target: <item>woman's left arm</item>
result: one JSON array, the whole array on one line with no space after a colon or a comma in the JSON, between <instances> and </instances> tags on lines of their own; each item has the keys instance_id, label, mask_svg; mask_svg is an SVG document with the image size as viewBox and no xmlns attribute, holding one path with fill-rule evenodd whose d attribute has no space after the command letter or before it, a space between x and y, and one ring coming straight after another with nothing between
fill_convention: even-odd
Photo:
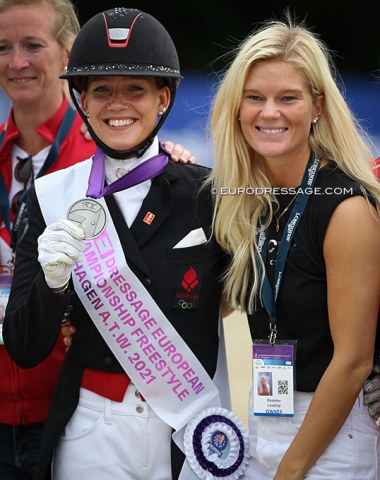
<instances>
[{"instance_id":1,"label":"woman's left arm","mask_svg":"<svg viewBox=\"0 0 380 480\"><path fill-rule=\"evenodd\" d=\"M335 209L328 226L323 246L327 277L327 288L329 323L334 346L333 357L321 379L300 429L284 456L280 464L274 480L301 480L325 450L341 428L348 416L373 365L374 347L379 306L380 280L380 221L375 211L362 196L356 196L345 200Z\"/></svg>"}]
</instances>

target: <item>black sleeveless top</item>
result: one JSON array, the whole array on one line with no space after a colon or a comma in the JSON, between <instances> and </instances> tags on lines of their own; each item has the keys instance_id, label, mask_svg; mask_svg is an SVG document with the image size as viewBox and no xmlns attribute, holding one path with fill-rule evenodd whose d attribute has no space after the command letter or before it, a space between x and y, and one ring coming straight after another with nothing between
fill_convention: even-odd
<instances>
[{"instance_id":1,"label":"black sleeveless top","mask_svg":"<svg viewBox=\"0 0 380 480\"><path fill-rule=\"evenodd\" d=\"M277 322L277 339L297 340L296 377L296 390L310 392L315 390L333 355L333 345L328 320L326 272L323 251L324 238L331 217L336 207L344 200L350 197L363 194L358 184L337 168L336 164L332 162L320 169L313 193L310 197L307 206L295 232L289 251L276 304ZM278 234L275 228L276 218L267 231L268 249L266 269L269 280L273 286L275 262L279 243L288 217L292 208L280 218ZM255 313L248 317L252 339L267 339L269 334L269 322L267 312L258 300ZM280 206L277 213L278 217L291 200L291 194L277 196ZM379 348L379 333L378 331L375 353L377 359Z\"/></svg>"}]
</instances>

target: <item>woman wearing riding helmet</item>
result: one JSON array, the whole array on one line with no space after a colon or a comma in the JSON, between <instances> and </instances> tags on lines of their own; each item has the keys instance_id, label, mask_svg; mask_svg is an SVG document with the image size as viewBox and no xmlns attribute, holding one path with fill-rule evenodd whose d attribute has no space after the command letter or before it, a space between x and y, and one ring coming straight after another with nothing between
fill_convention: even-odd
<instances>
[{"instance_id":1,"label":"woman wearing riding helmet","mask_svg":"<svg viewBox=\"0 0 380 480\"><path fill-rule=\"evenodd\" d=\"M28 197L27 210L19 236L14 279L4 326L4 338L10 354L21 367L30 368L42 362L49 354L58 336L62 320L69 318L77 332L65 359L46 425L36 480L45 480L51 460L54 479L106 479L154 480L176 478L183 461L182 453L171 445L172 426L188 414L185 402L209 386L199 380L204 373L212 378L216 369L218 349L218 317L221 295L220 277L227 261L211 235L212 202L209 190L199 188L209 171L203 166L174 164L162 153L157 135L171 108L181 75L176 49L167 31L154 17L135 9L115 8L96 15L84 25L73 45L66 74L72 98L97 145L95 156L75 166L37 180ZM182 408L171 408L178 401ZM201 374L197 378L198 362Z\"/></svg>"}]
</instances>

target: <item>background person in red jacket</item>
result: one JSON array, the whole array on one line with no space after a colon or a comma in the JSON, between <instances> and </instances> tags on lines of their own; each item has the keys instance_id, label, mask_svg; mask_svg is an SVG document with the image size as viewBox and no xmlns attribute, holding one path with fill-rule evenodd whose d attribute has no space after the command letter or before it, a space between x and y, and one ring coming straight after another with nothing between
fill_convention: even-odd
<instances>
[{"instance_id":1,"label":"background person in red jacket","mask_svg":"<svg viewBox=\"0 0 380 480\"><path fill-rule=\"evenodd\" d=\"M374 171L377 177L380 179L380 157L376 159L374 163Z\"/></svg>"},{"instance_id":2,"label":"background person in red jacket","mask_svg":"<svg viewBox=\"0 0 380 480\"><path fill-rule=\"evenodd\" d=\"M58 78L65 70L71 45L80 27L74 7L70 0L0 0L0 86L13 103L7 122L0 126L0 295L2 305L6 302L12 275L13 256L10 239L15 236L18 216L24 208L26 191L36 177L67 167L92 155L96 149L94 143L87 140L80 131L82 119L70 106L66 96L66 82ZM0 479L31 480L40 444L43 425L60 370L65 348L60 337L50 357L33 369L23 370L10 359L2 342L0 346ZM189 154L180 147L170 144L173 159Z\"/></svg>"}]
</instances>

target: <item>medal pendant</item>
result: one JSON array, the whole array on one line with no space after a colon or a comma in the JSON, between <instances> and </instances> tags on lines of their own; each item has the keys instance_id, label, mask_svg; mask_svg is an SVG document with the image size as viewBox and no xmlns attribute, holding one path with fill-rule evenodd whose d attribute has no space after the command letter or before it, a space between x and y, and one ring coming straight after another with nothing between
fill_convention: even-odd
<instances>
[{"instance_id":1,"label":"medal pendant","mask_svg":"<svg viewBox=\"0 0 380 480\"><path fill-rule=\"evenodd\" d=\"M99 202L91 198L84 198L72 204L67 213L67 219L72 221L79 225L83 229L85 236L85 240L90 240L101 234L104 230L107 223L105 210Z\"/></svg>"}]
</instances>

